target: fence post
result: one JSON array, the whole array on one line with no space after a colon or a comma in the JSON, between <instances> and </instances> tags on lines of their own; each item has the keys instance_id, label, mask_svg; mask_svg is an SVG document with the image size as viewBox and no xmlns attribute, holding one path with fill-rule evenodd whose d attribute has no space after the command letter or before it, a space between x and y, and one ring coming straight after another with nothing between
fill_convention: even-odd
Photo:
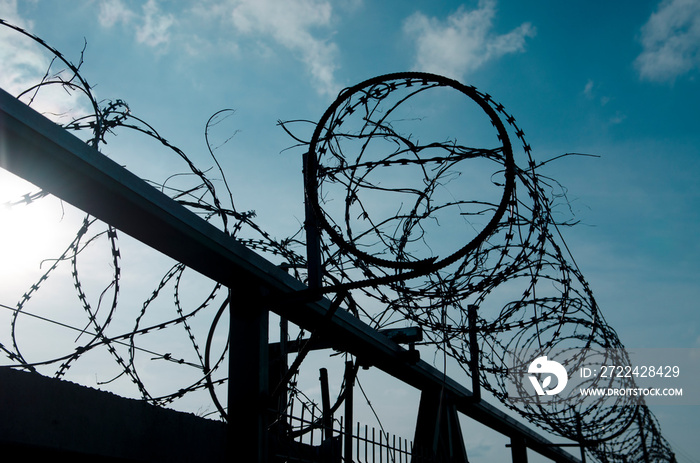
<instances>
[{"instance_id":1,"label":"fence post","mask_svg":"<svg viewBox=\"0 0 700 463\"><path fill-rule=\"evenodd\" d=\"M474 400L478 401L481 399L481 395L479 377L479 351L477 337L477 329L476 325L477 319L477 305L469 305L468 308L469 334L470 357L469 364L472 381L472 391Z\"/></svg>"},{"instance_id":2,"label":"fence post","mask_svg":"<svg viewBox=\"0 0 700 463\"><path fill-rule=\"evenodd\" d=\"M229 380L228 385L228 419L230 456L247 455L253 457L250 461L261 463L267 463L268 459L267 425L266 418L269 391L268 312L261 307L260 299L254 290L247 288L244 290L230 290Z\"/></svg>"},{"instance_id":3,"label":"fence post","mask_svg":"<svg viewBox=\"0 0 700 463\"><path fill-rule=\"evenodd\" d=\"M456 408L454 402L444 389L438 390L422 390L416 426L412 462L446 461L452 463L464 463L468 462L466 450Z\"/></svg>"},{"instance_id":4,"label":"fence post","mask_svg":"<svg viewBox=\"0 0 700 463\"><path fill-rule=\"evenodd\" d=\"M525 444L525 439L521 436L512 436L511 439L511 449L512 459L513 463L527 463L527 448Z\"/></svg>"},{"instance_id":5,"label":"fence post","mask_svg":"<svg viewBox=\"0 0 700 463\"><path fill-rule=\"evenodd\" d=\"M575 415L576 421L576 429L580 446L580 450L581 458L582 463L586 463L585 444L585 440L582 433L582 419L577 411Z\"/></svg>"},{"instance_id":6,"label":"fence post","mask_svg":"<svg viewBox=\"0 0 700 463\"><path fill-rule=\"evenodd\" d=\"M646 442L646 437L644 431L644 423L641 415L638 414L638 422L640 433L641 444L643 455L643 460L645 463L649 463L649 456L647 447ZM645 412L646 415L646 409Z\"/></svg>"},{"instance_id":7,"label":"fence post","mask_svg":"<svg viewBox=\"0 0 700 463\"><path fill-rule=\"evenodd\" d=\"M345 403L344 456L345 463L352 463L352 449L353 429L352 429L354 420L353 413L353 392L355 379L354 376L354 366L352 360L346 362L344 375L345 379Z\"/></svg>"},{"instance_id":8,"label":"fence post","mask_svg":"<svg viewBox=\"0 0 700 463\"><path fill-rule=\"evenodd\" d=\"M329 440L333 437L332 422L328 377L328 373L326 368L320 368L320 377L322 400L322 424L323 440Z\"/></svg>"}]
</instances>

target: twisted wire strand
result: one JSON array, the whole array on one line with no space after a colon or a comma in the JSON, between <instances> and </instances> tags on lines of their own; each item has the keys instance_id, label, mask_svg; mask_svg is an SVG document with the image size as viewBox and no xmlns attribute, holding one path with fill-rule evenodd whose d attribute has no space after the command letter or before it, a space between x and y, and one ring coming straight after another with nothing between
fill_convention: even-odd
<instances>
[{"instance_id":1,"label":"twisted wire strand","mask_svg":"<svg viewBox=\"0 0 700 463\"><path fill-rule=\"evenodd\" d=\"M624 450L636 459L635 441L642 432L648 447L668 462L674 455L650 419L637 423L640 410L653 417L645 407L623 396L581 403L513 400L513 371L527 372L527 364L513 364L513 358L556 350L564 351L563 362L570 372L590 365L597 351L616 356L617 364L630 364L621 341L605 320L586 281L563 240L560 228L573 223L556 223L552 208L556 200L566 195L549 193L560 185L539 173L532 151L515 119L492 96L442 77L419 73L402 73L374 78L342 92L320 121L309 145L305 189L319 227L325 232L321 244L324 271L335 274L345 287L377 301L360 309L378 328L404 320L422 326L430 344L456 360L470 377L470 329L479 332L479 383L499 400L538 426L573 440L598 445L588 452L603 462ZM425 134L403 133L398 130L407 117L399 108L421 94L448 88L454 89L453 96L492 110L486 111L501 146L465 147L454 138L437 141L420 139ZM427 237L428 222L445 210L467 219L463 222L441 215L441 227L459 228L469 238L469 227L496 217L492 227L476 238L466 252L446 256ZM438 194L467 171L476 159L490 166L493 186L504 188L504 194L477 201L467 196L475 191L452 190L445 198ZM394 169L413 167L420 173L416 177L404 176L406 184L397 185L374 173L389 165ZM377 207L378 193L393 193L394 209ZM480 311L475 327L470 326L466 307L476 305ZM514 149L514 166L509 165L509 150ZM506 137L519 141L519 148L512 147ZM500 120L504 120L508 134L498 128ZM525 385L516 381L515 388L522 394ZM631 378L623 386L634 387ZM508 186L510 171L515 180ZM434 150L446 153L436 157Z\"/></svg>"},{"instance_id":2,"label":"twisted wire strand","mask_svg":"<svg viewBox=\"0 0 700 463\"><path fill-rule=\"evenodd\" d=\"M512 401L512 361L531 353L558 349L568 354L566 367L579 368L588 364L585 352L620 352L621 362L626 354L616 333L606 322L585 279L562 238L560 228L572 224L553 220L553 207L562 197L554 180L540 174L531 149L514 117L488 94L443 77L422 73L402 73L374 78L343 91L320 120L310 141L295 136L288 123L279 123L305 151L312 168L305 170L306 200L320 233L322 291L334 297L340 310L348 310L375 328L416 324L425 329L427 346L453 359L471 376L469 332L476 329L479 336L479 381L482 387L530 422L568 438L589 443L588 454L599 461L642 461L650 456L657 461L673 461L673 453L653 415L644 404L633 404L620 399L570 406L553 402ZM195 294L199 302L185 310L184 266L178 263L168 269L138 310L130 332L114 332L114 324L124 311L120 290L125 273L117 230L86 216L68 247L20 298L10 319L10 343L0 341L0 351L11 367L63 377L96 352L105 352L119 373L105 384L126 376L142 399L164 407L201 391L207 392L222 420L227 418L219 392L230 379L222 371L230 340L219 326L229 300L216 282ZM221 195L215 184L193 158L161 136L153 126L133 114L124 100L98 102L80 72L83 55L78 66L35 36L0 19L0 24L30 38L53 56L45 75L19 95L35 105L46 86L61 86L88 99L88 112L63 125L66 129L87 134L87 143L98 148L119 131L132 131L155 141L186 164L187 187L173 186L175 175L153 185L207 220L217 222L233 238L288 269L298 280L307 281L306 241L301 230L295 230L285 239L276 239L255 222L255 211L238 212L208 136L218 113L207 122L205 133L208 152L224 181L226 195ZM65 265L69 265L75 297L85 319L71 352L46 352L43 359L27 352L19 321L38 292ZM456 130L480 127L474 146L455 136L432 139L430 119L412 111L435 94L474 109ZM150 358L189 369L180 383L165 386L152 378L141 358L151 337L164 332L183 341L188 357L165 352ZM106 236L112 276L96 293L86 288L80 256L87 248L102 247ZM310 411L315 405L297 387L293 374L285 388L287 412L297 403ZM29 207L47 195L42 191L19 196L7 204L11 207ZM154 309L169 290L172 296L168 315ZM472 304L479 308L476 325L471 327L466 309ZM205 348L197 328L202 321L207 326ZM54 69L61 63L69 77Z\"/></svg>"}]
</instances>

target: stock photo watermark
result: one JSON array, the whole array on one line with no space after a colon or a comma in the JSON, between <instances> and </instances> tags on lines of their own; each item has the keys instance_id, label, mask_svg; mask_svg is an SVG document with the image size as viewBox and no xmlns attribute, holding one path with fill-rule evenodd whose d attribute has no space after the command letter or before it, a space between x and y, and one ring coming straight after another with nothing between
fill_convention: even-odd
<instances>
[{"instance_id":1,"label":"stock photo watermark","mask_svg":"<svg viewBox=\"0 0 700 463\"><path fill-rule=\"evenodd\" d=\"M700 405L700 349L595 349L575 350L528 350L511 353L502 377L507 389L509 400L517 404L536 404L562 407L582 405L602 402L609 406L660 405Z\"/></svg>"}]
</instances>

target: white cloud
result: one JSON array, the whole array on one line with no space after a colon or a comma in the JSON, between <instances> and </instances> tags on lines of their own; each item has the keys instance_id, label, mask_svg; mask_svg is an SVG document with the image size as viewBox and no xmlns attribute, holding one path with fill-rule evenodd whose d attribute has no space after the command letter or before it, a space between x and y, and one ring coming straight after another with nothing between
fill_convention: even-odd
<instances>
[{"instance_id":1,"label":"white cloud","mask_svg":"<svg viewBox=\"0 0 700 463\"><path fill-rule=\"evenodd\" d=\"M100 3L98 20L101 26L106 27L111 27L120 22L126 24L135 18L136 14L132 11L120 0L113 0L111 1L104 1Z\"/></svg>"},{"instance_id":2,"label":"white cloud","mask_svg":"<svg viewBox=\"0 0 700 463\"><path fill-rule=\"evenodd\" d=\"M584 87L583 94L588 100L593 100L599 98L600 106L605 106L611 101L611 97L605 95L598 97L598 86L592 79L588 79Z\"/></svg>"},{"instance_id":3,"label":"white cloud","mask_svg":"<svg viewBox=\"0 0 700 463\"><path fill-rule=\"evenodd\" d=\"M119 23L128 28L132 28L135 37L138 42L154 48L168 44L171 38L170 34L172 26L176 24L175 16L162 13L156 0L149 0L142 6L141 13L131 9L120 0L103 0L100 4L98 20L101 26L109 28Z\"/></svg>"},{"instance_id":4,"label":"white cloud","mask_svg":"<svg viewBox=\"0 0 700 463\"><path fill-rule=\"evenodd\" d=\"M616 114L612 117L610 118L610 122L613 126L614 125L620 124L626 120L627 117L628 116L620 111L616 111Z\"/></svg>"},{"instance_id":5,"label":"white cloud","mask_svg":"<svg viewBox=\"0 0 700 463\"><path fill-rule=\"evenodd\" d=\"M318 86L319 92L334 95L339 89L333 77L336 67L335 60L338 50L335 43L317 36L313 30L331 27L332 9L331 4L324 0L232 0L227 4L231 7L229 17L237 32L246 35L272 39L278 44L295 54L304 64Z\"/></svg>"},{"instance_id":6,"label":"white cloud","mask_svg":"<svg viewBox=\"0 0 700 463\"><path fill-rule=\"evenodd\" d=\"M404 31L415 38L416 46L415 69L434 72L458 79L482 66L487 62L507 54L524 51L525 39L535 35L535 28L529 23L524 23L507 34L499 35L492 33L493 19L496 13L496 0L480 0L477 10L467 10L462 6L444 21L434 18L430 18L419 12L412 15L404 22Z\"/></svg>"},{"instance_id":7,"label":"white cloud","mask_svg":"<svg viewBox=\"0 0 700 463\"><path fill-rule=\"evenodd\" d=\"M0 33L0 61L3 69L0 75L0 86L11 94L16 95L20 92L36 82L45 72L49 62L37 49L29 47L30 41L17 32L5 26L0 26ZM1 0L0 5L0 16L9 23L27 30L32 28L31 22L24 20L19 14L16 0Z\"/></svg>"},{"instance_id":8,"label":"white cloud","mask_svg":"<svg viewBox=\"0 0 700 463\"><path fill-rule=\"evenodd\" d=\"M6 26L0 26L0 61L2 68L0 75L0 87L9 93L16 97L20 96L24 91L41 82L50 66L52 55L33 40L19 32ZM25 103L31 102L32 107L58 123L67 122L86 111L85 102L80 100L78 92L69 92L64 88L54 85L43 87L39 90L28 93L21 98ZM0 0L0 17L9 23L31 33L33 26L32 22L24 19L19 13L17 0ZM59 71L61 63L56 61L50 71L49 75Z\"/></svg>"},{"instance_id":9,"label":"white cloud","mask_svg":"<svg viewBox=\"0 0 700 463\"><path fill-rule=\"evenodd\" d=\"M660 82L672 82L679 76L700 68L700 3L696 0L663 0L660 4L657 11L651 15L648 21L641 29L641 39L643 50L634 63L642 79Z\"/></svg>"},{"instance_id":10,"label":"white cloud","mask_svg":"<svg viewBox=\"0 0 700 463\"><path fill-rule=\"evenodd\" d=\"M168 43L170 39L170 29L175 23L174 17L170 14L162 14L155 0L149 0L143 7L143 20L141 24L136 27L136 37L138 42L143 43L149 46L154 47Z\"/></svg>"},{"instance_id":11,"label":"white cloud","mask_svg":"<svg viewBox=\"0 0 700 463\"><path fill-rule=\"evenodd\" d=\"M605 108L614 99L606 95L601 95L600 89L600 85L591 79L588 79L584 87L583 92L584 97L589 100L599 102L600 106ZM608 123L611 125L615 125L620 124L627 119L627 115L622 112L617 110L613 116L608 117ZM609 109L611 112L613 109Z\"/></svg>"},{"instance_id":12,"label":"white cloud","mask_svg":"<svg viewBox=\"0 0 700 463\"><path fill-rule=\"evenodd\" d=\"M303 63L319 93L335 95L341 87L335 82L336 60L339 47L331 40L334 15L330 0L203 0L172 15L161 14L155 0L151 0L143 7L143 14L138 15L121 4L108 11L103 7L100 14L104 16L100 23L105 26L121 22L135 28L137 40L153 47L170 42L172 26L177 23L180 27L172 35L182 49L191 54L199 53L203 50L225 50L237 53L245 49L246 41L255 41L258 49L271 57L281 53L291 54ZM224 27L215 44L206 39L200 28ZM363 0L348 0L342 6L341 10L350 11L361 6Z\"/></svg>"}]
</instances>

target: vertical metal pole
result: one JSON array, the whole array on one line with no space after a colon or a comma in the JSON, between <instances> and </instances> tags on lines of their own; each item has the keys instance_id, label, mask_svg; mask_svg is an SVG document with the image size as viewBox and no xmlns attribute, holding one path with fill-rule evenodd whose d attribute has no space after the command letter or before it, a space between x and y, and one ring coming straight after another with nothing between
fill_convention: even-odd
<instances>
[{"instance_id":1,"label":"vertical metal pole","mask_svg":"<svg viewBox=\"0 0 700 463\"><path fill-rule=\"evenodd\" d=\"M479 376L479 351L477 339L476 325L477 315L477 305L469 305L468 308L469 333L470 351L470 369L472 380L473 397L478 402L481 398Z\"/></svg>"},{"instance_id":2,"label":"vertical metal pole","mask_svg":"<svg viewBox=\"0 0 700 463\"><path fill-rule=\"evenodd\" d=\"M353 428L354 417L353 416L353 392L355 379L354 374L354 366L352 361L347 361L345 365L345 371L344 375L345 379L345 414L344 457L345 463L352 463L352 450Z\"/></svg>"},{"instance_id":3,"label":"vertical metal pole","mask_svg":"<svg viewBox=\"0 0 700 463\"><path fill-rule=\"evenodd\" d=\"M280 367L279 374L279 378L285 378L289 368L287 358L288 325L288 321L284 318L280 318L280 350L279 354L280 356L279 363ZM279 394L279 399L278 403L280 412L285 412L287 407L288 391L285 383L283 390Z\"/></svg>"},{"instance_id":4,"label":"vertical metal pole","mask_svg":"<svg viewBox=\"0 0 700 463\"><path fill-rule=\"evenodd\" d=\"M648 450L646 444L646 440L644 432L643 421L642 416L638 414L638 424L640 431L640 435L643 454L644 461L645 463L649 463L649 457Z\"/></svg>"},{"instance_id":5,"label":"vertical metal pole","mask_svg":"<svg viewBox=\"0 0 700 463\"><path fill-rule=\"evenodd\" d=\"M512 459L513 463L527 463L527 448L525 444L525 439L520 436L512 436L511 439L511 449Z\"/></svg>"},{"instance_id":6,"label":"vertical metal pole","mask_svg":"<svg viewBox=\"0 0 700 463\"><path fill-rule=\"evenodd\" d=\"M289 332L288 325L288 321L284 318L280 318L280 355L282 355L283 361L283 367L285 371L282 373L286 373L286 370L288 367L286 358L287 354L287 350L288 330Z\"/></svg>"},{"instance_id":7,"label":"vertical metal pole","mask_svg":"<svg viewBox=\"0 0 700 463\"><path fill-rule=\"evenodd\" d=\"M328 380L328 373L326 368L320 368L320 376L322 400L322 412L323 436L324 440L332 438L332 428L331 430L332 423L330 407L330 398Z\"/></svg>"},{"instance_id":8,"label":"vertical metal pole","mask_svg":"<svg viewBox=\"0 0 700 463\"><path fill-rule=\"evenodd\" d=\"M309 202L309 198L313 198L313 201L317 201L318 193L316 174L316 167L317 161L313 158L316 154L308 151L303 158L303 167L305 178L305 183L304 187L305 195L305 219L304 226L306 235L308 286L310 290L319 289L322 283L322 264L320 240L320 231L317 222L315 212Z\"/></svg>"},{"instance_id":9,"label":"vertical metal pole","mask_svg":"<svg viewBox=\"0 0 700 463\"><path fill-rule=\"evenodd\" d=\"M576 428L579 442L580 446L581 462L586 463L585 445L583 436L582 431L581 418L578 411L575 416L576 420Z\"/></svg>"},{"instance_id":10,"label":"vertical metal pole","mask_svg":"<svg viewBox=\"0 0 700 463\"><path fill-rule=\"evenodd\" d=\"M256 292L246 287L246 291L238 290L230 290L230 315L228 405L228 419L230 454L232 458L247 454L252 462L267 463L268 459L267 425L266 420L269 391L268 312L261 307Z\"/></svg>"}]
</instances>

